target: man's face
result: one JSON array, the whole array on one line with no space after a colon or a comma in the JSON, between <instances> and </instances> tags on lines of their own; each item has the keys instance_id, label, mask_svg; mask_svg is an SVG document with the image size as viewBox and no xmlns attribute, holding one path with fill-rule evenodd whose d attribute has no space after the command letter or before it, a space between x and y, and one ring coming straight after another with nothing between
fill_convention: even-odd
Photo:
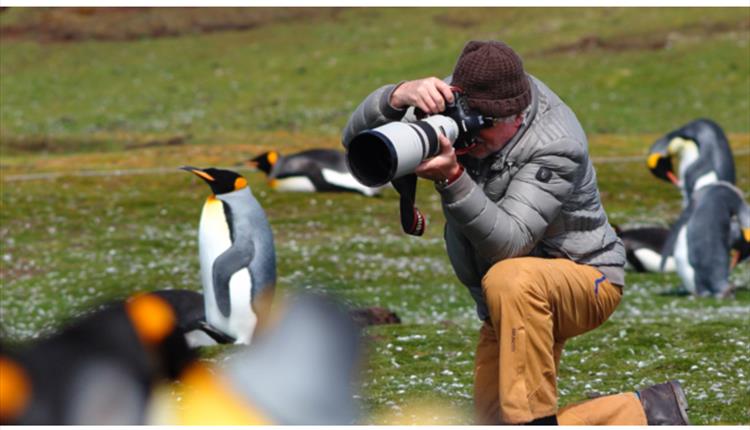
<instances>
[{"instance_id":1,"label":"man's face","mask_svg":"<svg viewBox=\"0 0 750 430\"><path fill-rule=\"evenodd\" d=\"M476 159L483 159L492 154L498 151L514 136L522 121L522 115L518 114L513 122L499 122L489 128L481 130L478 137L478 144L466 153Z\"/></svg>"}]
</instances>

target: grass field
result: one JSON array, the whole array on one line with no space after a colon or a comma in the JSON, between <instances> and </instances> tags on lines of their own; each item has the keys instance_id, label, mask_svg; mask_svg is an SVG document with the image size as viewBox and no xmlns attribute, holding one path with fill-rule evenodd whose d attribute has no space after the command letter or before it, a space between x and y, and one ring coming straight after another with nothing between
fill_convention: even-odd
<instances>
[{"instance_id":1,"label":"grass field","mask_svg":"<svg viewBox=\"0 0 750 430\"><path fill-rule=\"evenodd\" d=\"M373 199L347 194L281 194L269 190L261 174L238 166L253 154L273 148L286 152L313 147L338 147L341 128L360 99L381 84L425 76L449 74L463 43L470 38L500 38L518 49L528 70L549 84L576 112L587 131L604 203L611 222L622 225L669 224L681 210L678 191L650 175L640 157L658 136L697 117L711 117L726 129L735 152L739 187L749 196L750 172L750 9L359 9L312 11L314 19L284 13L237 20L236 31L190 32L178 9L172 12L174 35L160 38L149 32L157 12L130 12L129 22L144 34L103 41L101 25L72 42L34 38L43 10L8 10L0 14L0 28L26 28L0 39L0 177L1 314L3 338L18 342L45 334L95 303L141 290L164 288L199 288L196 223L208 188L196 178L175 168L182 165L234 167L244 172L271 221L276 240L280 290L309 289L333 292L355 306L385 306L397 312L403 324L368 328L369 362L363 375L364 423L416 422L470 423L473 351L479 325L471 299L454 276L444 252L439 198L427 182L419 184L418 203L430 220L425 237L413 238L400 233L395 191ZM561 404L582 399L587 391L622 392L673 378L683 381L690 405L690 419L697 424L750 424L750 265L742 264L731 277L740 288L735 301L700 300L678 294L679 280L672 274L629 274L623 303L603 327L567 342L559 379ZM424 412L429 401L440 405L439 411ZM78 27L90 25L83 14Z\"/></svg>"}]
</instances>

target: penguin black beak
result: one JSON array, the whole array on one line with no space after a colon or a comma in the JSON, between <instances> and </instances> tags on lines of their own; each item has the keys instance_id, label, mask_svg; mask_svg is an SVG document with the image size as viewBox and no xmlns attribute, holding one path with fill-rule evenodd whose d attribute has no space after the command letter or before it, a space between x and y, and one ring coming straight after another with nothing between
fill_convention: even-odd
<instances>
[{"instance_id":1,"label":"penguin black beak","mask_svg":"<svg viewBox=\"0 0 750 430\"><path fill-rule=\"evenodd\" d=\"M190 172L200 177L208 182L214 182L215 180L212 176L200 169L196 167L190 166L183 166L179 169L184 170Z\"/></svg>"},{"instance_id":2,"label":"penguin black beak","mask_svg":"<svg viewBox=\"0 0 750 430\"><path fill-rule=\"evenodd\" d=\"M647 160L647 165L651 173L658 178L672 183L678 186L678 181L673 172L672 160L667 150L669 141L665 138L662 138L657 141L651 146Z\"/></svg>"},{"instance_id":3,"label":"penguin black beak","mask_svg":"<svg viewBox=\"0 0 750 430\"><path fill-rule=\"evenodd\" d=\"M250 167L256 168L257 169L259 165L258 161L254 159L249 159L245 161L245 164Z\"/></svg>"}]
</instances>

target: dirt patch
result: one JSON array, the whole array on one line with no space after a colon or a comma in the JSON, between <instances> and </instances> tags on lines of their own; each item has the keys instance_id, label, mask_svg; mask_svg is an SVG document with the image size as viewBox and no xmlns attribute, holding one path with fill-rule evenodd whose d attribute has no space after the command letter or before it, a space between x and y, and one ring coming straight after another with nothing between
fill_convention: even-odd
<instances>
[{"instance_id":1,"label":"dirt patch","mask_svg":"<svg viewBox=\"0 0 750 430\"><path fill-rule=\"evenodd\" d=\"M0 136L0 151L4 155L45 153L50 154L60 154L82 152L107 152L124 150L135 150L149 148L182 146L188 142L192 136L188 134L183 135L156 137L145 137L141 136L121 137L94 136L80 137L59 137L51 135L11 136Z\"/></svg>"},{"instance_id":2,"label":"dirt patch","mask_svg":"<svg viewBox=\"0 0 750 430\"><path fill-rule=\"evenodd\" d=\"M53 149L56 149L58 146L54 144L48 139L44 137L38 137L40 138L26 139L18 139L10 138L4 139L3 149L18 152L54 152Z\"/></svg>"},{"instance_id":3,"label":"dirt patch","mask_svg":"<svg viewBox=\"0 0 750 430\"><path fill-rule=\"evenodd\" d=\"M40 135L38 136L26 136L22 137L4 136L0 139L0 149L3 155L31 153L39 153L60 154L68 152L72 150L82 151L89 150L97 150L109 144L109 142L94 139L84 140L72 138L66 138L54 137L47 135Z\"/></svg>"},{"instance_id":4,"label":"dirt patch","mask_svg":"<svg viewBox=\"0 0 750 430\"><path fill-rule=\"evenodd\" d=\"M631 39L605 40L598 36L589 35L582 38L575 42L565 45L561 45L542 51L539 55L576 53L597 50L601 50L618 52L632 50L656 50L663 49L668 43L667 38L654 38L654 40L633 38Z\"/></svg>"},{"instance_id":5,"label":"dirt patch","mask_svg":"<svg viewBox=\"0 0 750 430\"><path fill-rule=\"evenodd\" d=\"M750 19L731 23L725 22L714 22L691 26L665 32L636 35L622 35L605 39L596 35L587 35L572 43L559 45L530 54L529 57L536 57L548 55L578 53L597 50L614 52L635 51L651 51L665 49L670 45L671 41L682 36L708 36L735 31L747 31L750 27Z\"/></svg>"},{"instance_id":6,"label":"dirt patch","mask_svg":"<svg viewBox=\"0 0 750 430\"><path fill-rule=\"evenodd\" d=\"M434 17L434 21L438 24L446 26L455 28L466 29L477 26L479 24L479 20L464 16L460 16L454 13L446 13Z\"/></svg>"},{"instance_id":7,"label":"dirt patch","mask_svg":"<svg viewBox=\"0 0 750 430\"><path fill-rule=\"evenodd\" d=\"M14 23L0 28L0 36L4 39L30 39L42 42L68 42L86 40L99 40L120 41L147 38L173 37L188 34L246 30L256 28L270 23L304 21L316 19L335 19L343 9L339 8L96 8L77 8L27 9L17 12L23 14Z\"/></svg>"},{"instance_id":8,"label":"dirt patch","mask_svg":"<svg viewBox=\"0 0 750 430\"><path fill-rule=\"evenodd\" d=\"M15 247L4 245L0 257L3 258L5 264L0 265L0 279L4 283L21 279L30 278L45 273L44 268L39 266L36 262L23 258L17 257L18 251ZM8 230L4 228L1 237L5 237Z\"/></svg>"},{"instance_id":9,"label":"dirt patch","mask_svg":"<svg viewBox=\"0 0 750 430\"><path fill-rule=\"evenodd\" d=\"M18 267L0 268L0 279L2 279L4 283L21 279L26 279L46 273L42 268L25 266L22 265Z\"/></svg>"},{"instance_id":10,"label":"dirt patch","mask_svg":"<svg viewBox=\"0 0 750 430\"><path fill-rule=\"evenodd\" d=\"M184 144L190 137L190 135L186 136L177 136L166 139L158 140L151 140L147 142L143 143L129 144L124 148L130 150L135 149L170 146L179 146Z\"/></svg>"},{"instance_id":11,"label":"dirt patch","mask_svg":"<svg viewBox=\"0 0 750 430\"><path fill-rule=\"evenodd\" d=\"M400 324L401 320L396 313L387 309L380 307L371 307L367 308L359 308L350 311L350 316L358 326L365 327L373 325L396 324Z\"/></svg>"}]
</instances>

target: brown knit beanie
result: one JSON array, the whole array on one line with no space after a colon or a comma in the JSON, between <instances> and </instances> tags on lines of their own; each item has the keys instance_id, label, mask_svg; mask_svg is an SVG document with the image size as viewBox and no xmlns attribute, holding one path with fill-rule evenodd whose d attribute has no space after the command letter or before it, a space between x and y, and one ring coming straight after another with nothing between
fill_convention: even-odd
<instances>
[{"instance_id":1,"label":"brown knit beanie","mask_svg":"<svg viewBox=\"0 0 750 430\"><path fill-rule=\"evenodd\" d=\"M496 41L470 41L465 46L457 62L452 77L452 85L459 87L467 97L469 106L480 111L482 114L497 118L505 117L522 112L531 103L531 94L528 79L524 71L521 58L506 44Z\"/></svg>"}]
</instances>

